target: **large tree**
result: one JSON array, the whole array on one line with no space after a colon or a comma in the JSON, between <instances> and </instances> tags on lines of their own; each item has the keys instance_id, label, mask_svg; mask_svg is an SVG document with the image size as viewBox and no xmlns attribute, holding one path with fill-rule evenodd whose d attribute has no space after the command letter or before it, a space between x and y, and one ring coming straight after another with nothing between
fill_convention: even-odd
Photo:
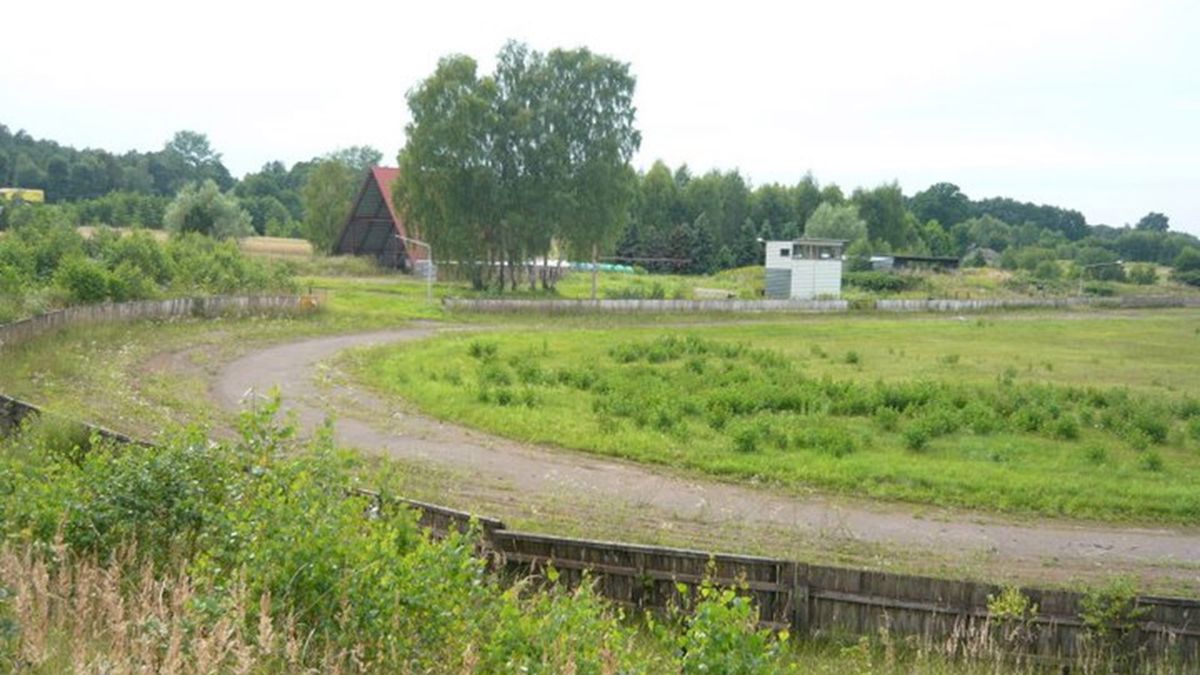
<instances>
[{"instance_id":1,"label":"large tree","mask_svg":"<svg viewBox=\"0 0 1200 675\"><path fill-rule=\"evenodd\" d=\"M554 240L566 254L582 259L613 246L624 230L637 179L628 163L641 138L634 126L633 79L627 65L582 49L556 50L543 54L511 42L499 54L495 74L480 77L474 60L463 55L443 58L434 73L407 96L413 120L407 127L408 142L399 155L401 175L395 188L397 201L431 244L437 258L463 264L475 285L516 283L515 269L526 261L548 254Z\"/></svg>"}]
</instances>

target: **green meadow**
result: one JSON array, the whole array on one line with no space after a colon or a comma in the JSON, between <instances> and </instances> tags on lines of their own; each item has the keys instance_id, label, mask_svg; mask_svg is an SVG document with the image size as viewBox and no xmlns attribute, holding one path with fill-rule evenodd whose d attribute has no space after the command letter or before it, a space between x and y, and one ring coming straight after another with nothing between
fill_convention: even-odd
<instances>
[{"instance_id":1,"label":"green meadow","mask_svg":"<svg viewBox=\"0 0 1200 675\"><path fill-rule=\"evenodd\" d=\"M425 412L519 440L549 444L795 490L815 489L896 500L1027 514L1134 521L1188 522L1200 515L1200 378L1200 318L1193 311L1069 315L1014 314L997 317L839 317L707 326L633 327L544 331L535 328L442 336L419 344L371 348L346 357L352 371L370 386L411 402Z\"/></svg>"}]
</instances>

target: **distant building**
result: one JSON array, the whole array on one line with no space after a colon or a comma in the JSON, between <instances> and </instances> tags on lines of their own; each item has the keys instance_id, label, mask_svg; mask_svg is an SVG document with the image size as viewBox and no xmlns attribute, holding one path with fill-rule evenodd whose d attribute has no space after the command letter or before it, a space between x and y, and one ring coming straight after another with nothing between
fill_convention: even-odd
<instances>
[{"instance_id":1,"label":"distant building","mask_svg":"<svg viewBox=\"0 0 1200 675\"><path fill-rule=\"evenodd\" d=\"M410 238L406 226L393 204L392 185L401 172L398 168L382 167L372 167L365 177L354 201L352 209L334 248L335 254L368 255L375 257L381 265L410 271L428 269L427 251L422 247L407 245L403 238Z\"/></svg>"},{"instance_id":2,"label":"distant building","mask_svg":"<svg viewBox=\"0 0 1200 675\"><path fill-rule=\"evenodd\" d=\"M8 202L19 201L27 203L44 203L45 199L44 191L39 189L13 188L0 188L0 201Z\"/></svg>"},{"instance_id":3,"label":"distant building","mask_svg":"<svg viewBox=\"0 0 1200 675\"><path fill-rule=\"evenodd\" d=\"M845 242L840 240L820 239L800 239L793 241L767 241L765 261L765 296L774 299L814 299L820 297L840 297L843 262L842 258Z\"/></svg>"},{"instance_id":4,"label":"distant building","mask_svg":"<svg viewBox=\"0 0 1200 675\"><path fill-rule=\"evenodd\" d=\"M870 261L873 270L884 271L919 270L950 271L958 269L960 262L958 258L952 257L913 255L886 255L882 256L871 256Z\"/></svg>"}]
</instances>

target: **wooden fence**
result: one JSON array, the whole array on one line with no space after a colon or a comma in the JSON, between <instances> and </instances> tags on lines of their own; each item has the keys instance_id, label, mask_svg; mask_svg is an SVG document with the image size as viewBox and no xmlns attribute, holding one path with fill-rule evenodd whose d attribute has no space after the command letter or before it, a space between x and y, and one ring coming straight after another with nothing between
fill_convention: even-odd
<instances>
[{"instance_id":1,"label":"wooden fence","mask_svg":"<svg viewBox=\"0 0 1200 675\"><path fill-rule=\"evenodd\" d=\"M63 309L0 326L0 350L19 344L46 333L68 326L113 321L129 321L145 319L161 319L194 316L214 316L224 314L259 314L297 311L301 306L300 296L292 295L252 295L248 296L226 296L198 297L87 305Z\"/></svg>"},{"instance_id":2,"label":"wooden fence","mask_svg":"<svg viewBox=\"0 0 1200 675\"><path fill-rule=\"evenodd\" d=\"M769 558L573 538L509 530L501 521L443 507L406 500L395 500L418 511L420 522L438 536L454 530L466 532L476 523L484 550L503 568L517 574L542 573L552 564L561 583L578 584L587 576L602 595L620 605L633 609L660 610L684 605L706 579L719 586L737 587L754 599L764 625L791 630L795 635L824 637L875 636L884 630L897 637L911 636L937 644L982 635L989 622L988 599L1004 590L994 584L819 565ZM1200 663L1200 600L1143 596L1136 601L1143 614L1135 641L1150 655L1168 655L1192 664ZM1083 594L1059 589L1022 588L1022 592L1038 607L1029 652L1049 659L1070 659L1080 656L1087 630L1081 618Z\"/></svg>"}]
</instances>

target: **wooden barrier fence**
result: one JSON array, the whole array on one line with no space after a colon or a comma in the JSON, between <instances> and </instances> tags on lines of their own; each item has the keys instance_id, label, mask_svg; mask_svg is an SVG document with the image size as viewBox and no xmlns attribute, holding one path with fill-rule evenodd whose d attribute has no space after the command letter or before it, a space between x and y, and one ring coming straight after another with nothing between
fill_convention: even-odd
<instances>
[{"instance_id":1,"label":"wooden barrier fence","mask_svg":"<svg viewBox=\"0 0 1200 675\"><path fill-rule=\"evenodd\" d=\"M949 639L967 639L986 630L989 620L988 599L1004 590L995 584L810 564L786 560L614 542L604 542L509 530L497 519L481 518L453 509L400 499L399 503L418 510L420 522L438 536L454 530L466 532L476 523L484 549L502 568L518 574L543 573L550 564L557 570L560 583L579 584L587 574L600 594L622 606L635 609L661 610L687 602L679 590L690 596L706 579L719 586L737 587L754 599L764 625L791 630L794 635L823 637L874 636L884 630L897 637L909 636L939 644ZM1140 617L1137 641L1149 655L1170 655L1190 664L1200 663L1200 600L1141 596L1136 603L1144 615ZM1022 592L1038 607L1029 653L1054 660L1079 657L1088 630L1081 618L1084 594L1060 589L1021 588Z\"/></svg>"}]
</instances>

